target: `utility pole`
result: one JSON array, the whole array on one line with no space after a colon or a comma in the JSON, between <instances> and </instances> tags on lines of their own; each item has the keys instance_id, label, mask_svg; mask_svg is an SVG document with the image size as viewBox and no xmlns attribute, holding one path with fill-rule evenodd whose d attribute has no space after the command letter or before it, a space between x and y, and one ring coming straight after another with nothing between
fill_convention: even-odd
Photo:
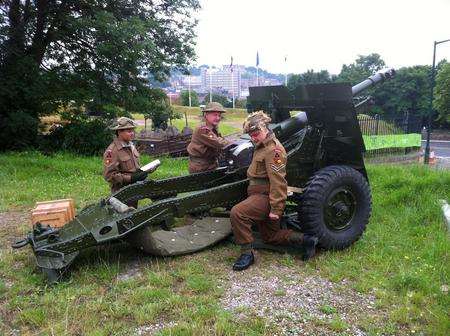
<instances>
[{"instance_id":1,"label":"utility pole","mask_svg":"<svg viewBox=\"0 0 450 336\"><path fill-rule=\"evenodd\" d=\"M212 102L212 71L213 70L209 69L210 70L209 74L210 88L210 102Z\"/></svg>"},{"instance_id":2,"label":"utility pole","mask_svg":"<svg viewBox=\"0 0 450 336\"><path fill-rule=\"evenodd\" d=\"M287 88L287 77L288 75L287 70L288 72L287 67L287 55L285 55L285 85Z\"/></svg>"},{"instance_id":3,"label":"utility pole","mask_svg":"<svg viewBox=\"0 0 450 336\"><path fill-rule=\"evenodd\" d=\"M188 81L188 85L189 101L189 107L192 107L191 96L191 76L189 73Z\"/></svg>"},{"instance_id":4,"label":"utility pole","mask_svg":"<svg viewBox=\"0 0 450 336\"><path fill-rule=\"evenodd\" d=\"M433 100L435 81L435 70L436 50L436 46L443 43L448 42L450 41L450 39L439 41L434 41L433 55L433 59L431 71L430 96L429 108L429 112L427 126L427 131L426 146L424 156L424 164L429 164L430 152L430 140L432 124L433 110Z\"/></svg>"},{"instance_id":5,"label":"utility pole","mask_svg":"<svg viewBox=\"0 0 450 336\"><path fill-rule=\"evenodd\" d=\"M235 99L234 84L234 80L233 71L231 71L231 78L232 94L232 104L234 110L235 107Z\"/></svg>"}]
</instances>

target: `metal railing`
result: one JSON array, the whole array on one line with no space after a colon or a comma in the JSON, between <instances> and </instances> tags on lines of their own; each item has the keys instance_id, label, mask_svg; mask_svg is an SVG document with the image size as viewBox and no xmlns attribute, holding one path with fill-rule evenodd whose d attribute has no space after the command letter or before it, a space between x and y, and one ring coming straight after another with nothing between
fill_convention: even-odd
<instances>
[{"instance_id":1,"label":"metal railing","mask_svg":"<svg viewBox=\"0 0 450 336\"><path fill-rule=\"evenodd\" d=\"M373 116L365 115L358 115L358 120L364 140L366 148L365 156L369 158L374 157L408 155L414 153L418 153L421 145L421 139L422 117L406 113L405 114L393 116L383 116L377 115Z\"/></svg>"}]
</instances>

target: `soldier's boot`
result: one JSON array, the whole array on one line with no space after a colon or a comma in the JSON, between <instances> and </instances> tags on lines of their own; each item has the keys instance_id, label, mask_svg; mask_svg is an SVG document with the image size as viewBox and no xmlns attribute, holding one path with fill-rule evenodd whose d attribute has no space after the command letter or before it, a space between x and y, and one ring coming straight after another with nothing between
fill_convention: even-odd
<instances>
[{"instance_id":1,"label":"soldier's boot","mask_svg":"<svg viewBox=\"0 0 450 336\"><path fill-rule=\"evenodd\" d=\"M244 270L248 268L253 264L255 263L256 255L254 254L256 254L254 250L250 248L242 248L240 257L237 259L233 265L233 270L236 271L240 271Z\"/></svg>"},{"instance_id":2,"label":"soldier's boot","mask_svg":"<svg viewBox=\"0 0 450 336\"><path fill-rule=\"evenodd\" d=\"M303 247L305 251L302 257L303 262L308 260L314 256L316 251L316 247L318 243L318 238L314 236L297 232L293 232L291 236L289 238L289 242L294 245L301 244Z\"/></svg>"}]
</instances>

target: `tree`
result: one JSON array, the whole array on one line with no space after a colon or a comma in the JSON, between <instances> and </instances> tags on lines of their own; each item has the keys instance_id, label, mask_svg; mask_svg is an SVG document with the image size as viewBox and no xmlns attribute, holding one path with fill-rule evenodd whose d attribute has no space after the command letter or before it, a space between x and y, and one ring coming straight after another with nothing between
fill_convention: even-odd
<instances>
[{"instance_id":1,"label":"tree","mask_svg":"<svg viewBox=\"0 0 450 336\"><path fill-rule=\"evenodd\" d=\"M217 102L221 104L225 107L232 106L232 101L227 97L226 96L215 93L213 93L212 96L212 100L213 102ZM210 94L208 93L205 97L203 101L204 106L210 102Z\"/></svg>"},{"instance_id":2,"label":"tree","mask_svg":"<svg viewBox=\"0 0 450 336\"><path fill-rule=\"evenodd\" d=\"M143 104L133 101L145 99L138 93L145 92L146 78L150 73L156 80L164 81L172 68L187 71L187 66L194 58L194 29L197 23L192 13L200 8L198 0L161 0L156 2L149 0L122 0L118 1L102 0L89 1L69 0L5 0L0 3L0 107L0 124L10 119L12 114L21 112L36 120L40 115L55 111L56 107L69 105L86 106L91 110L101 111L105 105L113 104L122 107ZM15 137L19 134L14 133L7 136Z\"/></svg>"},{"instance_id":3,"label":"tree","mask_svg":"<svg viewBox=\"0 0 450 336\"><path fill-rule=\"evenodd\" d=\"M349 82L354 85L362 81L377 71L385 67L385 63L382 59L380 55L376 53L373 53L366 56L362 55L359 55L355 62L351 64L347 65L344 64L339 75L336 80L340 82Z\"/></svg>"},{"instance_id":4,"label":"tree","mask_svg":"<svg viewBox=\"0 0 450 336\"><path fill-rule=\"evenodd\" d=\"M441 65L436 77L436 85L434 91L434 99L433 104L434 108L438 111L438 116L437 120L441 125L446 126L450 125L450 63L447 62Z\"/></svg>"},{"instance_id":5,"label":"tree","mask_svg":"<svg viewBox=\"0 0 450 336\"><path fill-rule=\"evenodd\" d=\"M329 83L333 81L332 77L327 70L322 70L318 72L314 72L313 70L308 70L307 72L300 74L294 74L289 77L288 82L288 88L293 89L299 85L308 84L312 84Z\"/></svg>"},{"instance_id":6,"label":"tree","mask_svg":"<svg viewBox=\"0 0 450 336\"><path fill-rule=\"evenodd\" d=\"M195 91L191 90L191 104L189 104L189 91L187 90L183 90L185 91L182 91L180 96L181 100L181 105L184 106L190 106L188 105L195 106L199 106L199 99L197 94Z\"/></svg>"},{"instance_id":7,"label":"tree","mask_svg":"<svg viewBox=\"0 0 450 336\"><path fill-rule=\"evenodd\" d=\"M399 115L407 112L412 114L425 116L429 114L430 70L430 66L414 66L412 67L405 67L398 70L395 77L391 80L386 82L382 85L376 86L372 93L375 101L382 111L378 110L375 112L390 115Z\"/></svg>"},{"instance_id":8,"label":"tree","mask_svg":"<svg viewBox=\"0 0 450 336\"><path fill-rule=\"evenodd\" d=\"M167 123L169 119L173 119L177 117L174 112L174 111L170 105L168 98L164 91L160 89L155 89L147 88L147 94L149 98L148 103L145 108L144 117L146 119L152 119L152 128L154 129L158 128L165 129L167 128Z\"/></svg>"}]
</instances>

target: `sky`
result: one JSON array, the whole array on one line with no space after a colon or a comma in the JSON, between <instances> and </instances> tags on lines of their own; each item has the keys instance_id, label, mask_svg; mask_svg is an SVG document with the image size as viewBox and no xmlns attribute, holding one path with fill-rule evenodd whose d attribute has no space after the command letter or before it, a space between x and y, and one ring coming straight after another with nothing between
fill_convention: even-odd
<instances>
[{"instance_id":1,"label":"sky","mask_svg":"<svg viewBox=\"0 0 450 336\"><path fill-rule=\"evenodd\" d=\"M309 69L318 70L327 70L334 74L339 73L343 64L350 64L360 55L379 53L388 66L396 68L406 66L431 64L433 55L433 42L450 39L450 0L275 0L200 0L202 8L197 14L199 21L197 28L197 65L205 64L216 65L229 64L232 55L235 63L250 66L256 66L256 53L259 52L260 68L276 73L302 73ZM437 62L444 58L450 61L450 42L438 45L436 56ZM287 62L283 61L287 55Z\"/></svg>"}]
</instances>

